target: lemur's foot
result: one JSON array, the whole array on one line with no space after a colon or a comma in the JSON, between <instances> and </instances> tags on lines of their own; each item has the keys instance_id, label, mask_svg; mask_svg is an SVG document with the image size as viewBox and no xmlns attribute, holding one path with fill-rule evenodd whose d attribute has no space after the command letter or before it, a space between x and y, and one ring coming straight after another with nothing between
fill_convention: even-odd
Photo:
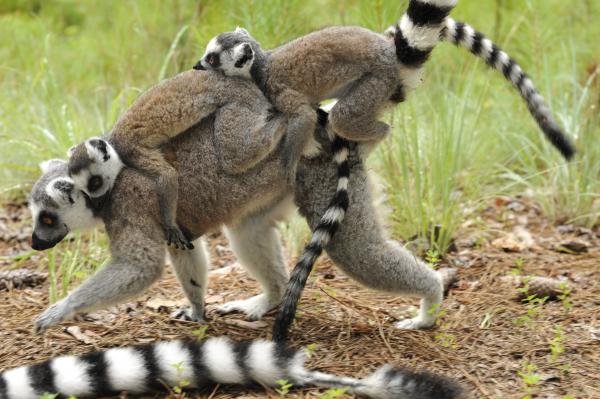
<instances>
[{"instance_id":1,"label":"lemur's foot","mask_svg":"<svg viewBox=\"0 0 600 399\"><path fill-rule=\"evenodd\" d=\"M409 319L402 320L394 324L395 327L399 329L415 330L418 329L427 329L432 327L435 323L435 318L429 318L425 319L419 316Z\"/></svg>"},{"instance_id":2,"label":"lemur's foot","mask_svg":"<svg viewBox=\"0 0 600 399\"><path fill-rule=\"evenodd\" d=\"M217 308L217 312L221 314L226 314L236 312L240 312L245 314L247 319L251 321L259 320L268 312L278 306L278 301L271 300L264 294L260 294L245 300L240 300L228 302Z\"/></svg>"},{"instance_id":3,"label":"lemur's foot","mask_svg":"<svg viewBox=\"0 0 600 399\"><path fill-rule=\"evenodd\" d=\"M204 322L204 318L203 311L196 310L192 307L185 307L187 308L182 308L175 311L170 314L171 318L180 320L197 322L200 323Z\"/></svg>"},{"instance_id":4,"label":"lemur's foot","mask_svg":"<svg viewBox=\"0 0 600 399\"><path fill-rule=\"evenodd\" d=\"M176 225L171 227L164 227L167 243L169 246L173 245L176 249L185 250L190 250L195 248L191 241L188 240L180 229Z\"/></svg>"},{"instance_id":5,"label":"lemur's foot","mask_svg":"<svg viewBox=\"0 0 600 399\"><path fill-rule=\"evenodd\" d=\"M48 307L42 314L38 316L34 322L34 329L35 333L40 334L42 333L50 327L55 325L67 319L71 318L72 314L72 311L70 311L66 301L64 299Z\"/></svg>"}]
</instances>

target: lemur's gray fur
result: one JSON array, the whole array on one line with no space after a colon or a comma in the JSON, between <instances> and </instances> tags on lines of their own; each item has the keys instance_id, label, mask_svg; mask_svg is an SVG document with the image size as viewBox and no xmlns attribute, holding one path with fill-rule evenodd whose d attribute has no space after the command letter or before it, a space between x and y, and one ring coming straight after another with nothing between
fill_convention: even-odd
<instances>
[{"instance_id":1,"label":"lemur's gray fur","mask_svg":"<svg viewBox=\"0 0 600 399\"><path fill-rule=\"evenodd\" d=\"M215 135L235 136L234 144L244 148L244 152L238 151L236 159L222 159L222 165L229 173L239 173L253 166L271 152L281 139L286 127L286 118L273 112L264 96L256 86L240 78L225 79L214 74L190 71L164 81L142 94L130 108L121 116L105 139L93 138L71 150L69 172L74 181L92 198L102 197L109 190L122 166L121 160L127 165L138 169L155 180L159 197L162 223L168 243L179 249L189 249L193 246L177 226L176 213L178 182L176 170L165 160L161 145L190 128L209 115L216 114L215 125Z\"/></svg>"},{"instance_id":2,"label":"lemur's gray fur","mask_svg":"<svg viewBox=\"0 0 600 399\"><path fill-rule=\"evenodd\" d=\"M123 391L134 394L163 391L168 387L203 388L216 384L241 385L259 384L263 386L278 387L282 379L298 387L309 386L332 388L347 388L349 393L372 399L458 399L462 393L461 387L449 379L425 372L415 372L386 365L380 368L368 377L361 379L328 374L306 369L304 365L306 356L304 350L296 350L264 340L234 342L224 337L212 337L201 341L174 341L160 342L149 345L117 348L78 356L61 356L36 365L18 367L0 373L0 399L38 399L45 393L58 394L62 397L84 398L113 396Z\"/></svg>"}]
</instances>

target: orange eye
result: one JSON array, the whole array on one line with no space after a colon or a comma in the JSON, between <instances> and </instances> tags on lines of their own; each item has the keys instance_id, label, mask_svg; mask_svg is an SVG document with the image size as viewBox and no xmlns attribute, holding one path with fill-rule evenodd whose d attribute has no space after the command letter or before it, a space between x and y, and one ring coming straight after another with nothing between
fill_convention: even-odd
<instances>
[{"instance_id":1,"label":"orange eye","mask_svg":"<svg viewBox=\"0 0 600 399\"><path fill-rule=\"evenodd\" d=\"M48 226L52 226L54 224L54 220L50 217L49 216L45 216L41 218L42 223Z\"/></svg>"}]
</instances>

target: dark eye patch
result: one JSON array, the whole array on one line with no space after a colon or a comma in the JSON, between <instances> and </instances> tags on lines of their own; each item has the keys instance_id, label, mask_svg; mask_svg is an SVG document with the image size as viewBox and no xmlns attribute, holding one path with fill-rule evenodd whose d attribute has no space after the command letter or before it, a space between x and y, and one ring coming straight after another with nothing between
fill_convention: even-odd
<instances>
[{"instance_id":1,"label":"dark eye patch","mask_svg":"<svg viewBox=\"0 0 600 399\"><path fill-rule=\"evenodd\" d=\"M87 188L90 193L92 193L96 191L102 187L103 183L103 178L99 175L92 175L88 181L88 183Z\"/></svg>"},{"instance_id":2,"label":"dark eye patch","mask_svg":"<svg viewBox=\"0 0 600 399\"><path fill-rule=\"evenodd\" d=\"M56 215L54 215L48 212L44 211L42 211L39 216L39 222L45 226L48 227L53 227L56 223L57 219Z\"/></svg>"},{"instance_id":3,"label":"dark eye patch","mask_svg":"<svg viewBox=\"0 0 600 399\"><path fill-rule=\"evenodd\" d=\"M206 62L212 67L214 68L219 67L221 63L220 60L220 55L214 52L210 53L205 57Z\"/></svg>"}]
</instances>

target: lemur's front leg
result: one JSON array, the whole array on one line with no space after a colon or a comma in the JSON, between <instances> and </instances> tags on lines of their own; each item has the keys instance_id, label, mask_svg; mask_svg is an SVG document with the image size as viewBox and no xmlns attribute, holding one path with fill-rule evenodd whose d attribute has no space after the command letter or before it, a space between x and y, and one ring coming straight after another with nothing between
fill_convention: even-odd
<instances>
[{"instance_id":1,"label":"lemur's front leg","mask_svg":"<svg viewBox=\"0 0 600 399\"><path fill-rule=\"evenodd\" d=\"M124 301L143 292L155 281L159 278L163 270L165 250L162 242L153 242L147 237L142 237L132 228L123 227L122 240L112 246L113 258L110 263L91 277L65 298L51 306L40 315L35 321L35 330L39 333L54 325L71 318L77 314L107 307Z\"/></svg>"}]
</instances>

